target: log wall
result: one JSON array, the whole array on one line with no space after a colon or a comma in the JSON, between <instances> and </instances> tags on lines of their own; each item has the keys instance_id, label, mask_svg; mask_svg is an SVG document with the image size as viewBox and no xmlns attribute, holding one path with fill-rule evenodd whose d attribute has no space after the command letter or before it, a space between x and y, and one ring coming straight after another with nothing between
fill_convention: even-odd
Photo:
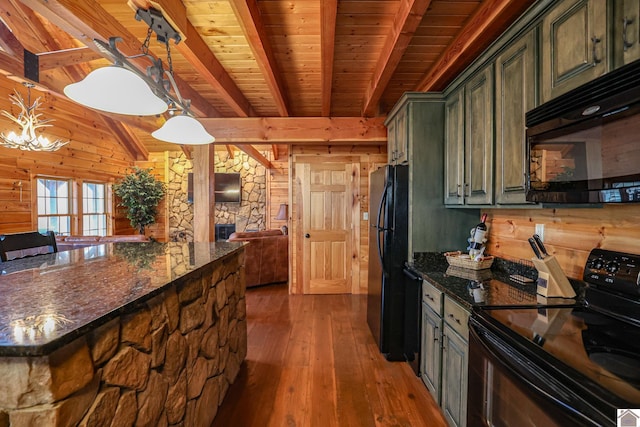
<instances>
[{"instance_id":1,"label":"log wall","mask_svg":"<svg viewBox=\"0 0 640 427\"><path fill-rule=\"evenodd\" d=\"M640 254L640 205L606 205L601 208L530 209L488 209L489 238L487 252L493 255L511 259L529 259L534 256L527 240L535 231L535 224L545 224L544 242L549 253L556 256L566 275L572 278L581 279L585 263L591 249L598 248Z\"/></svg>"}]
</instances>

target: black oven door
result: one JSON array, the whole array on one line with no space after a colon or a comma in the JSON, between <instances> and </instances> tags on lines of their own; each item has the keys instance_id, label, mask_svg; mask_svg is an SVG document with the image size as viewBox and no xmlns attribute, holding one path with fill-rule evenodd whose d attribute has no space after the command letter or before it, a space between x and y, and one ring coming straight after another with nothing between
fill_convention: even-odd
<instances>
[{"instance_id":1,"label":"black oven door","mask_svg":"<svg viewBox=\"0 0 640 427\"><path fill-rule=\"evenodd\" d=\"M527 352L497 331L483 325L481 320L475 316L470 319L469 346L468 427L488 426L505 427L521 425L547 427L554 426L587 425L611 425L613 419L601 413L580 397L580 393L573 390L568 382L539 365Z\"/></svg>"}]
</instances>

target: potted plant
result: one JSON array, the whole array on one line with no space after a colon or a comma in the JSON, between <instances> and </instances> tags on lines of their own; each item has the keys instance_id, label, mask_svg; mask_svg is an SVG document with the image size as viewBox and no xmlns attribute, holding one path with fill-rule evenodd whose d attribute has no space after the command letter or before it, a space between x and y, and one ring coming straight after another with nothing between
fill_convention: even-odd
<instances>
[{"instance_id":1,"label":"potted plant","mask_svg":"<svg viewBox=\"0 0 640 427\"><path fill-rule=\"evenodd\" d=\"M140 234L144 234L145 225L146 226L154 223L157 212L157 208L159 203L165 195L165 187L163 183L159 181L150 173L152 169L142 169L138 167L134 167L132 173L127 175L120 181L114 185L114 192L121 200L119 206L124 206L127 210L127 218L130 220L131 226L138 230Z\"/></svg>"}]
</instances>

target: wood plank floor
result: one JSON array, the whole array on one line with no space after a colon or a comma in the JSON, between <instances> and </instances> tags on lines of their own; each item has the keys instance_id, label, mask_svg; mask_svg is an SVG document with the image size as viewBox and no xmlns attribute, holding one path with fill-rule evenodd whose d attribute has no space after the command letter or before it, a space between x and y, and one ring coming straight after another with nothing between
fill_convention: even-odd
<instances>
[{"instance_id":1,"label":"wood plank floor","mask_svg":"<svg viewBox=\"0 0 640 427\"><path fill-rule=\"evenodd\" d=\"M273 427L380 426L447 426L441 412L420 380L405 362L387 362L379 352L366 323L366 296L338 295L288 295L286 284L247 289L248 355L235 382L231 387L217 415L212 427Z\"/></svg>"}]
</instances>

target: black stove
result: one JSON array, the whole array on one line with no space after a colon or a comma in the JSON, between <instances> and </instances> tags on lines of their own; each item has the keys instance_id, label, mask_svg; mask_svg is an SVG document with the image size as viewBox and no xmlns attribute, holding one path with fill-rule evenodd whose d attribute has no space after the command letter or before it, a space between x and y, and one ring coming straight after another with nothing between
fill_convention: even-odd
<instances>
[{"instance_id":1,"label":"black stove","mask_svg":"<svg viewBox=\"0 0 640 427\"><path fill-rule=\"evenodd\" d=\"M616 417L620 410L627 408L640 408L640 256L598 249L594 249L587 260L583 278L586 283L584 298L571 304L538 304L534 306L474 306L474 314L470 322L472 339L481 345L470 345L470 392L485 393L485 407L469 403L469 425L508 425L519 417L525 419L529 416L515 406L507 411L494 403L507 399L496 390L487 388L488 377L501 377L492 370L490 374L472 359L479 356L494 362L484 362L485 367L492 363L503 367L504 377L510 376L512 383L522 384L532 407L539 407L545 424L523 423L529 425L562 425L566 423L577 423L581 425L616 425ZM479 351L474 356L474 347L488 349Z\"/></svg>"}]
</instances>

